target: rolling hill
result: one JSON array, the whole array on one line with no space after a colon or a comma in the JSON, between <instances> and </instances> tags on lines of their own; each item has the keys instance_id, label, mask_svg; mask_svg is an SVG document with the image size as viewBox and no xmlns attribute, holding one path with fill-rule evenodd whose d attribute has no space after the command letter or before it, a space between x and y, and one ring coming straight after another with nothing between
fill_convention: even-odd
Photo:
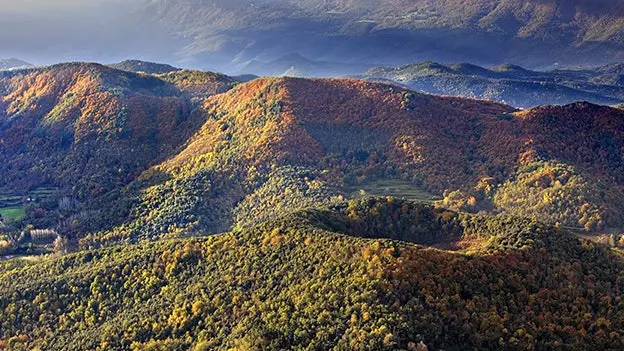
<instances>
[{"instance_id":1,"label":"rolling hill","mask_svg":"<svg viewBox=\"0 0 624 351\"><path fill-rule=\"evenodd\" d=\"M215 74L190 82L172 79L170 83L153 76L133 74L96 64L84 63L73 63L35 69L0 72L0 151L5 162L0 166L0 183L2 187L29 189L41 186L58 186L83 199L104 193L130 182L145 169L170 155L193 134L200 123L201 114L193 113L195 107L186 91L195 87L206 96L215 91L230 88L234 82Z\"/></svg>"},{"instance_id":2,"label":"rolling hill","mask_svg":"<svg viewBox=\"0 0 624 351\"><path fill-rule=\"evenodd\" d=\"M586 101L597 104L610 105L621 102L624 98L624 88L621 83L620 65L613 65L591 69L543 71L531 71L518 66L508 65L497 66L490 69L470 64L451 64L447 65L431 62L424 62L397 67L383 67L373 68L363 75L356 77L377 81L389 81L403 85L413 90L433 94L438 94L491 100L522 108L527 108L543 105L563 105L579 101Z\"/></svg>"},{"instance_id":3,"label":"rolling hill","mask_svg":"<svg viewBox=\"0 0 624 351\"><path fill-rule=\"evenodd\" d=\"M123 201L110 206L109 216L90 228L105 228L89 235L82 242L87 247L116 242L175 237L196 231L219 233L234 227L244 227L272 217L271 213L283 213L320 204L329 204L348 196L344 189L348 187L367 187L379 180L391 179L406 182L414 189L423 189L442 198L451 195L445 206L464 203L459 209L471 211L503 212L594 232L609 228L621 228L624 221L622 209L623 139L622 121L624 114L621 110L584 103L519 111L504 105L482 101L418 94L389 85L355 80L328 79L262 78L238 86L226 93L208 98L204 104L205 122L179 153L145 172L124 190Z\"/></svg>"},{"instance_id":4,"label":"rolling hill","mask_svg":"<svg viewBox=\"0 0 624 351\"><path fill-rule=\"evenodd\" d=\"M83 252L24 266L12 262L0 264L0 346L14 350L46 349L51 350L238 350L262 349L359 350L517 349L584 348L619 349L623 347L620 332L624 326L621 310L622 261L612 252L563 232L530 221L504 217L470 216L391 198L371 198L341 204L325 209L300 211L249 229L201 239L185 239ZM434 249L436 245L454 247L453 251Z\"/></svg>"}]
</instances>

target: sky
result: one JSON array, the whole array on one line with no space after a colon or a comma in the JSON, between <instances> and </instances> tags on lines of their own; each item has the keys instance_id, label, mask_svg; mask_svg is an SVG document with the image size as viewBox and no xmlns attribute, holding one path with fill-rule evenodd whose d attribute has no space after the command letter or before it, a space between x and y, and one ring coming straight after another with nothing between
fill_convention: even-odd
<instances>
[{"instance_id":1,"label":"sky","mask_svg":"<svg viewBox=\"0 0 624 351\"><path fill-rule=\"evenodd\" d=\"M57 9L62 10L84 8L92 8L103 4L122 3L125 1L119 0L0 0L0 7L2 11L27 12L35 12L48 11L51 9Z\"/></svg>"},{"instance_id":2,"label":"sky","mask_svg":"<svg viewBox=\"0 0 624 351\"><path fill-rule=\"evenodd\" d=\"M155 24L142 23L131 15L142 0L0 0L0 58L18 58L34 64L48 64L63 61L86 61L113 62L131 57L145 59L161 57L168 51L167 38Z\"/></svg>"}]
</instances>

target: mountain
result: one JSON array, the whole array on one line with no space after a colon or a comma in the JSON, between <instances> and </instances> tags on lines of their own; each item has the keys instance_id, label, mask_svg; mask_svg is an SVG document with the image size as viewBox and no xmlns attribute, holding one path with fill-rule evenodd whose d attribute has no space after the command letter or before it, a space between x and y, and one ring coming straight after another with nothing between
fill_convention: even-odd
<instances>
[{"instance_id":1,"label":"mountain","mask_svg":"<svg viewBox=\"0 0 624 351\"><path fill-rule=\"evenodd\" d=\"M474 100L418 94L392 85L348 79L261 78L242 84L232 78L215 73L183 70L157 75L134 74L95 64L65 64L46 68L5 72L0 77L3 95L1 150L7 161L1 165L0 187L13 192L7 198L15 198L44 187L57 188L57 198L69 197L81 205L64 212L62 201L49 203L44 198L24 208L25 222L42 229L51 226L79 240L82 247L167 238L199 232L217 233L251 226L286 212L338 202L353 197L353 189L391 196L394 186L423 194L416 198L439 199L442 207L474 212L505 213L592 232L624 227L623 195L623 110L584 103L555 107L546 106L520 111L505 105ZM4 206L14 210L14 200ZM81 220L66 220L80 215Z\"/></svg>"},{"instance_id":2,"label":"mountain","mask_svg":"<svg viewBox=\"0 0 624 351\"><path fill-rule=\"evenodd\" d=\"M162 64L156 63L137 60L127 60L123 61L109 66L116 69L137 73L141 72L149 74L161 74L178 71L180 69L167 64Z\"/></svg>"},{"instance_id":3,"label":"mountain","mask_svg":"<svg viewBox=\"0 0 624 351\"><path fill-rule=\"evenodd\" d=\"M603 0L590 2L585 0L559 1L507 0L503 1L481 0L468 2L457 0L438 1L422 0L345 1L341 0L314 1L272 0L259 1L241 0L237 1L159 0L150 2L139 11L137 16L150 23L155 22L182 38L186 45L179 53L200 65L202 61L226 67L254 60L268 62L293 53L298 53L314 61L353 63L355 57L361 63L406 64L405 60L426 59L446 62L466 61L485 64L514 62L532 67L541 66L609 63L623 59L622 44L622 22L624 8L618 0Z\"/></svg>"},{"instance_id":4,"label":"mountain","mask_svg":"<svg viewBox=\"0 0 624 351\"><path fill-rule=\"evenodd\" d=\"M235 74L250 61L271 62L288 55L298 54L313 62L326 62L363 65L402 65L417 61L466 62L489 66L509 62L532 68L606 64L624 61L623 6L620 0L476 0L468 2L461 0L389 0L373 1L327 0L322 2L309 0L144 0L129 2L114 0L98 0L86 4L67 1L51 6L42 0L30 0L30 6L5 6L0 14L0 42L5 43L0 54L38 59L43 61L92 60L116 61L131 55L174 64ZM15 35L13 29L24 23L34 24ZM339 75L353 74L346 70Z\"/></svg>"},{"instance_id":5,"label":"mountain","mask_svg":"<svg viewBox=\"0 0 624 351\"><path fill-rule=\"evenodd\" d=\"M407 350L595 348L618 349L624 347L619 332L623 327L620 285L622 262L616 253L563 232L530 221L504 217L471 216L391 198L370 198L337 205L327 209L302 211L244 230L207 238L166 241L78 253L33 264L0 263L0 324L0 344L13 350L39 348L49 350L191 350L309 349Z\"/></svg>"},{"instance_id":6,"label":"mountain","mask_svg":"<svg viewBox=\"0 0 624 351\"><path fill-rule=\"evenodd\" d=\"M333 77L359 73L371 67L370 65L358 64L350 64L334 62L320 61L315 61L309 60L302 56L297 54L289 54L278 59L267 63L253 60L245 64L240 70L242 72L260 74L267 76L313 77Z\"/></svg>"},{"instance_id":7,"label":"mountain","mask_svg":"<svg viewBox=\"0 0 624 351\"><path fill-rule=\"evenodd\" d=\"M226 92L238 84L240 80L236 78L217 73L211 72L191 70L177 70L169 72L155 75L160 79L173 84L184 93L188 96L202 100L210 96Z\"/></svg>"},{"instance_id":8,"label":"mountain","mask_svg":"<svg viewBox=\"0 0 624 351\"><path fill-rule=\"evenodd\" d=\"M204 123L176 155L146 171L125 189L121 200L107 206L110 213L89 228L101 228L83 239L82 244L87 247L119 242L176 237L184 233L207 232L219 233L233 228L244 228L282 213L335 202L350 195L345 189L355 187L359 189L376 188L379 181L392 180L443 198L442 206L475 212L506 213L593 232L611 228L623 228L624 213L621 207L624 164L621 151L624 144L623 110L583 103L518 111L505 105L474 100L417 94L391 85L354 80L332 79L261 78L238 86L226 93L208 98L203 105Z\"/></svg>"},{"instance_id":9,"label":"mountain","mask_svg":"<svg viewBox=\"0 0 624 351\"><path fill-rule=\"evenodd\" d=\"M612 65L590 69L542 71L533 71L509 64L495 67L489 69L466 63L445 65L432 62L424 62L397 67L378 67L356 77L377 81L395 82L414 90L428 93L484 99L500 102L523 108L527 108L542 105L562 105L580 101L586 101L598 104L611 105L624 101L624 87L621 83L619 65Z\"/></svg>"},{"instance_id":10,"label":"mountain","mask_svg":"<svg viewBox=\"0 0 624 351\"><path fill-rule=\"evenodd\" d=\"M11 59L0 59L0 70L4 70L29 67L33 66L31 64L21 60L13 58L9 58Z\"/></svg>"},{"instance_id":11,"label":"mountain","mask_svg":"<svg viewBox=\"0 0 624 351\"><path fill-rule=\"evenodd\" d=\"M624 64L620 63L613 63L604 66L593 68L578 68L563 70L557 70L552 73L555 73L575 77L580 80L584 80L590 83L615 86L624 86Z\"/></svg>"},{"instance_id":12,"label":"mountain","mask_svg":"<svg viewBox=\"0 0 624 351\"><path fill-rule=\"evenodd\" d=\"M57 186L71 191L74 196L85 198L104 193L130 182L148 167L170 155L192 135L200 124L201 114L194 113L195 107L187 90L193 90L193 94L201 92L206 96L231 86L235 82L215 74L190 82L183 79L169 79L171 83L153 76L139 75L96 64L84 63L70 63L35 69L0 72L0 151L5 162L0 165L0 186L16 189L28 189L44 186Z\"/></svg>"}]
</instances>

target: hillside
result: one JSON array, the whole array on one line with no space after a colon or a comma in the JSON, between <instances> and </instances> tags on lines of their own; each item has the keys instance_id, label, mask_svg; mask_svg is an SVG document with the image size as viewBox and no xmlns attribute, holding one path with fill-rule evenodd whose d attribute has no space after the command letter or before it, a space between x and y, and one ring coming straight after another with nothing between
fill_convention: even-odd
<instances>
[{"instance_id":1,"label":"hillside","mask_svg":"<svg viewBox=\"0 0 624 351\"><path fill-rule=\"evenodd\" d=\"M111 240L161 237L201 228L215 232L226 231L232 224L232 209L270 179L270 170L298 166L308 169L310 176L292 179L292 184L304 183L308 187L330 186L338 187L347 182L362 182L369 178L389 177L409 179L438 190L459 186L470 179L477 181L476 175L464 165L476 146L471 136L461 141L464 147L456 147L451 140L477 124L475 113L494 119L496 115L513 111L505 106L465 100L420 96L385 85L353 80L311 80L287 78L276 79L266 78L238 86L229 92L207 100L204 106L207 115L206 122L178 155L146 172L128 190L134 202L117 205L124 215L116 214L103 222L110 224L129 214L135 221L119 226L98 239ZM433 155L450 155L451 159L441 159ZM288 193L277 190L278 198ZM316 179L322 184L309 184ZM422 132L422 139L413 137ZM421 115L420 120L412 118Z\"/></svg>"},{"instance_id":2,"label":"hillside","mask_svg":"<svg viewBox=\"0 0 624 351\"><path fill-rule=\"evenodd\" d=\"M177 87L178 82L169 83L159 78L120 71L96 64L76 63L58 65L45 68L13 71L0 73L0 152L5 161L0 166L0 187L28 190L40 186L56 186L68 190L80 199L104 193L131 181L149 166L174 152L197 128L202 114L193 113L194 108L184 90L188 85ZM223 78L224 83L213 82L215 91L203 90L206 96L222 88L231 87L231 82Z\"/></svg>"},{"instance_id":3,"label":"hillside","mask_svg":"<svg viewBox=\"0 0 624 351\"><path fill-rule=\"evenodd\" d=\"M353 80L313 80L289 78L263 78L238 86L226 93L207 99L204 105L205 123L177 155L145 172L123 191L123 199L110 206L108 217L90 224L92 233L81 242L86 247L109 243L173 237L197 231L222 232L232 227L245 227L284 212L331 203L349 196L345 188L366 189L381 180L403 181L414 189L423 189L437 196L449 197L443 206L469 211L505 212L571 227L582 227L591 232L608 228L621 228L624 222L622 185L623 111L584 103L555 107L544 107L519 112L507 106L480 101L417 94L389 85Z\"/></svg>"},{"instance_id":4,"label":"hillside","mask_svg":"<svg viewBox=\"0 0 624 351\"><path fill-rule=\"evenodd\" d=\"M69 64L49 68L5 73L0 80L5 88L2 150L8 160L1 166L0 186L6 195L0 196L0 215L16 222L9 226L14 244L28 224L43 230L51 229L71 238L82 248L192 235L201 232L221 233L234 228L247 228L285 213L331 204L364 194L408 196L430 202L439 199L438 206L469 212L505 213L590 232L617 231L624 227L623 188L624 111L585 103L518 111L504 105L482 101L420 94L389 85L348 79L261 78L243 84L220 74L182 70L154 76L125 72L94 64ZM26 250L28 239L16 245Z\"/></svg>"},{"instance_id":5,"label":"hillside","mask_svg":"<svg viewBox=\"0 0 624 351\"><path fill-rule=\"evenodd\" d=\"M204 99L210 96L223 93L229 90L240 82L236 79L219 73L191 70L177 70L155 75L160 79L173 84L184 93L191 97Z\"/></svg>"},{"instance_id":6,"label":"hillside","mask_svg":"<svg viewBox=\"0 0 624 351\"><path fill-rule=\"evenodd\" d=\"M597 104L608 105L616 104L624 100L624 88L621 83L618 66L614 65L590 69L543 71L531 71L518 66L508 65L497 66L490 69L470 64L451 64L447 65L431 62L425 62L397 67L382 67L374 68L357 77L375 81L391 81L405 86L413 90L427 93L489 100L504 103L521 108L527 108L543 105L563 105L579 101L586 101Z\"/></svg>"},{"instance_id":7,"label":"hillside","mask_svg":"<svg viewBox=\"0 0 624 351\"><path fill-rule=\"evenodd\" d=\"M575 349L619 349L624 347L619 333L624 326L621 314L622 259L603 248L530 221L501 217L468 216L391 198L352 201L327 209L298 212L247 230L201 239L186 239L84 252L21 267L6 262L0 270L0 345L13 350L248 350L252 349L369 350L453 350L462 349L503 350L564 348ZM452 245L456 251L441 251L427 245Z\"/></svg>"}]
</instances>

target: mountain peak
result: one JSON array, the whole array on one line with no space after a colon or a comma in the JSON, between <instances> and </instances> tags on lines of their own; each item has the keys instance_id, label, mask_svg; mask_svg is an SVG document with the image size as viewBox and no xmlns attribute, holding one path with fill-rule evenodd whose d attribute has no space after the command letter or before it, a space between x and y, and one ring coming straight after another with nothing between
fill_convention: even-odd
<instances>
[{"instance_id":1,"label":"mountain peak","mask_svg":"<svg viewBox=\"0 0 624 351\"><path fill-rule=\"evenodd\" d=\"M9 58L7 59L0 59L0 70L16 69L23 68L32 67L33 65L27 62L14 58Z\"/></svg>"}]
</instances>

